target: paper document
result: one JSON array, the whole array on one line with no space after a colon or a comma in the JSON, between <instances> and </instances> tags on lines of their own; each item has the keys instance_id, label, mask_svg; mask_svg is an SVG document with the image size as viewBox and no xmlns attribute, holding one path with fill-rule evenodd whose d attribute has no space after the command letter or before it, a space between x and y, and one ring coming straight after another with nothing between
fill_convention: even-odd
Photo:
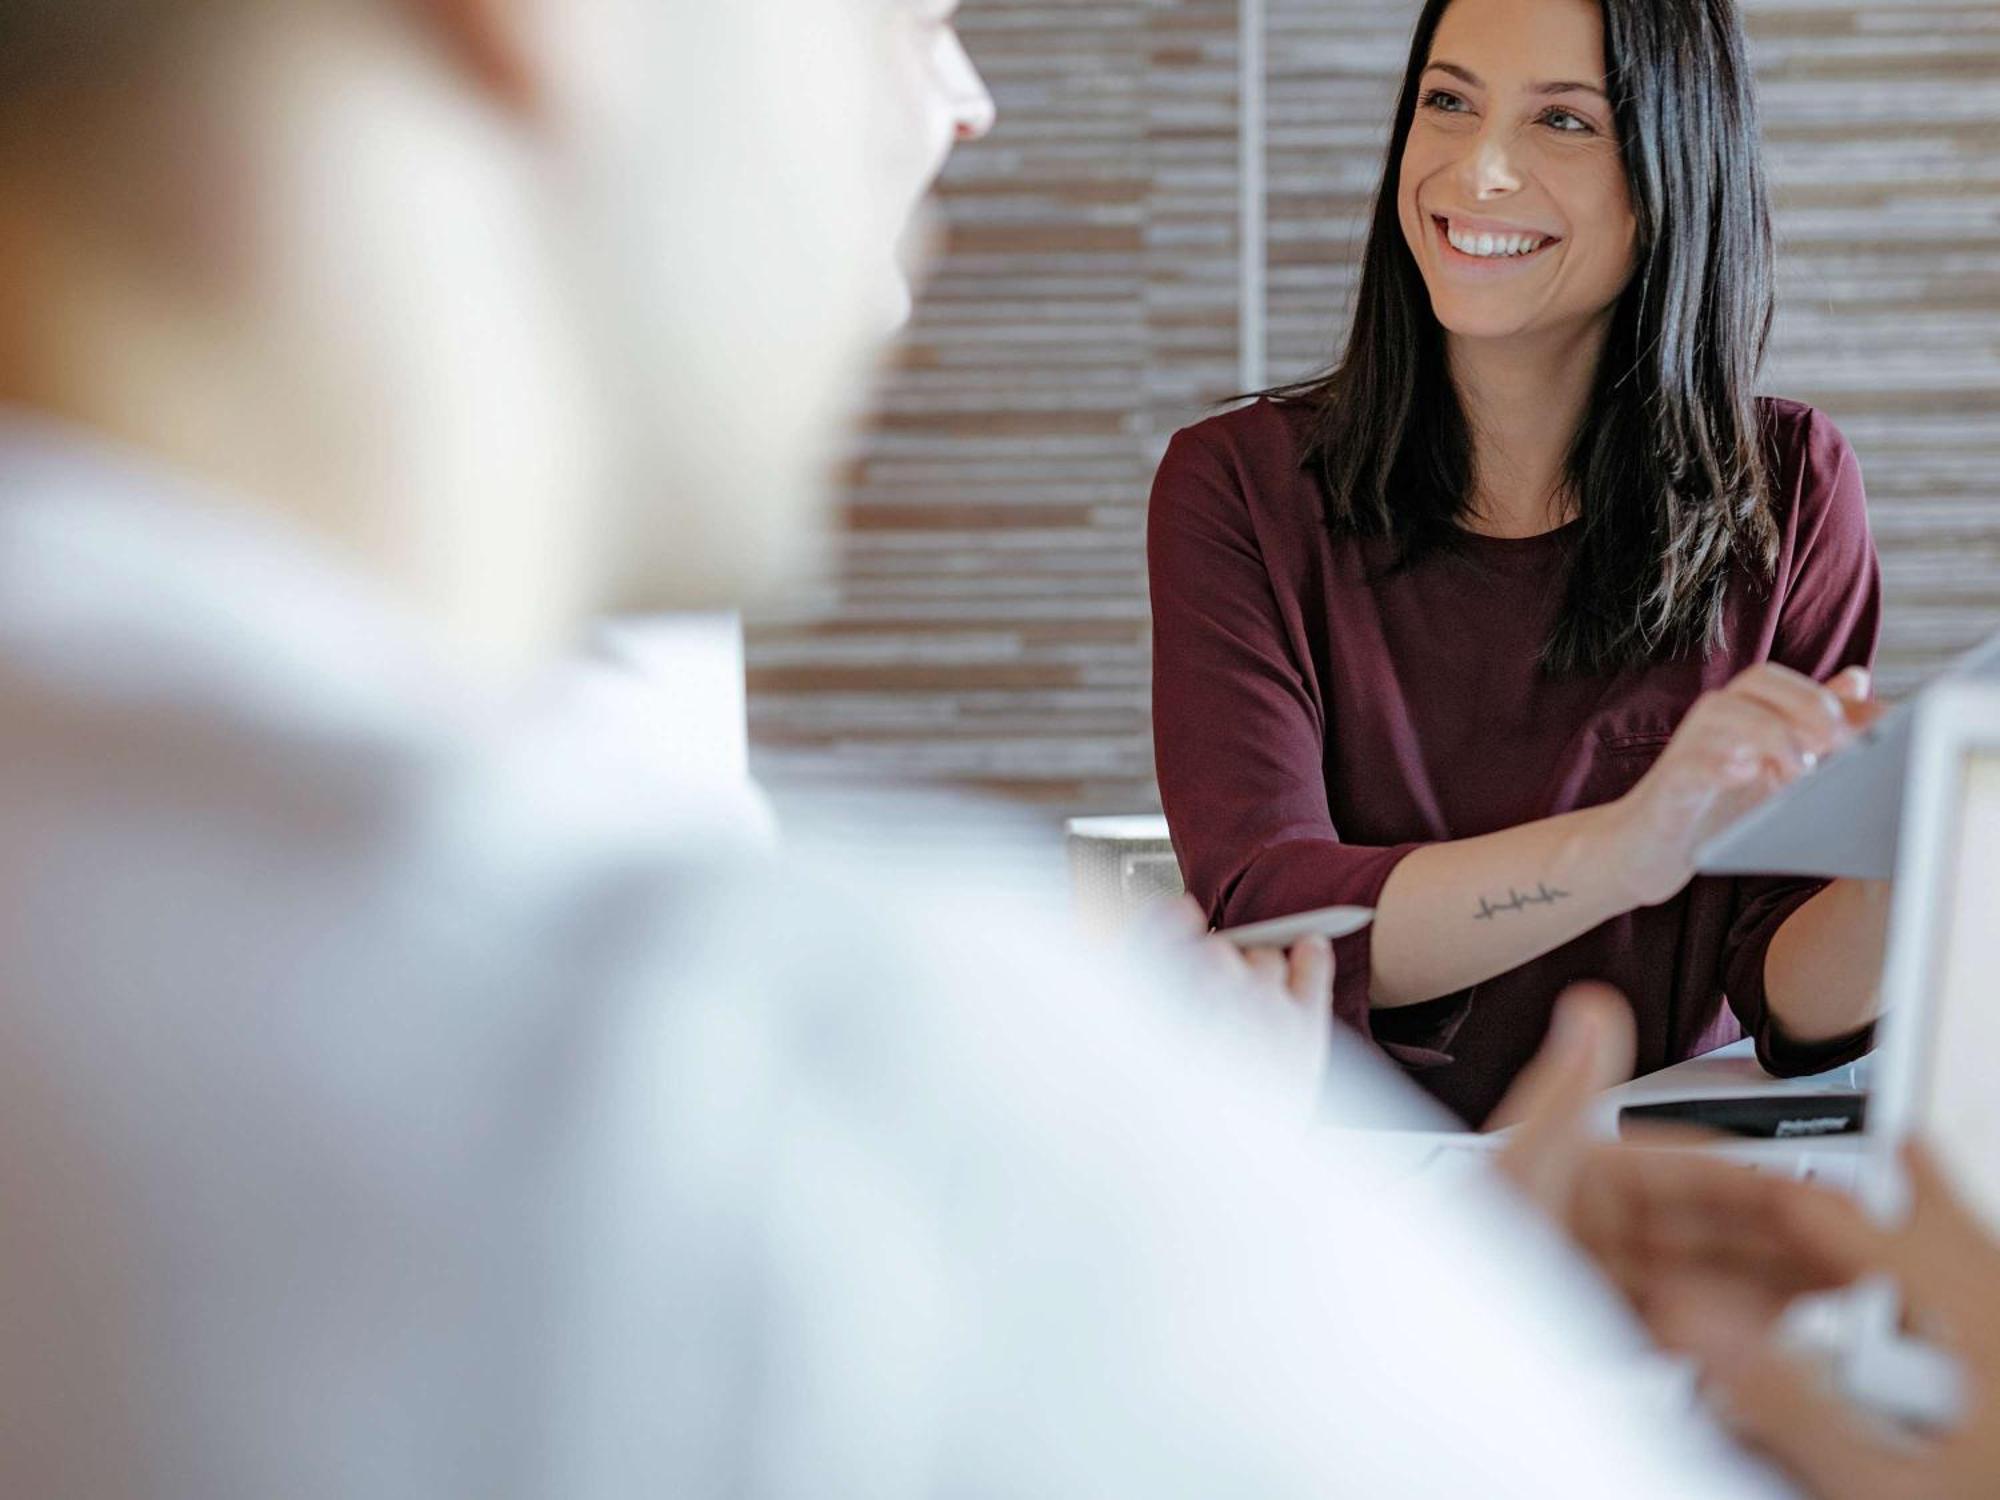
<instances>
[{"instance_id":1,"label":"paper document","mask_svg":"<svg viewBox=\"0 0 2000 1500\"><path fill-rule=\"evenodd\" d=\"M1778 793L1697 851L1697 869L1704 874L1773 874L1889 880L1894 873L1912 723L1918 695L1889 713L1854 743ZM2000 679L2000 634L1950 665L1937 680Z\"/></svg>"}]
</instances>

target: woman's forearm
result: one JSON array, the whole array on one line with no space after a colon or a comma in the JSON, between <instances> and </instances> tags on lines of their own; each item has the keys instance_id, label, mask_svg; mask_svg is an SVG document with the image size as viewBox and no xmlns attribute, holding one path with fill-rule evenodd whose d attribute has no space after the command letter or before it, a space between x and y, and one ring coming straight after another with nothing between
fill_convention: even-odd
<instances>
[{"instance_id":1,"label":"woman's forearm","mask_svg":"<svg viewBox=\"0 0 2000 1500\"><path fill-rule=\"evenodd\" d=\"M1766 1006L1786 1036L1800 1042L1826 1041L1853 1033L1876 1018L1891 891L1887 882L1842 879L1834 882L1791 914L1776 932L1765 955Z\"/></svg>"},{"instance_id":2,"label":"woman's forearm","mask_svg":"<svg viewBox=\"0 0 2000 1500\"><path fill-rule=\"evenodd\" d=\"M1379 1009L1410 1005L1465 989L1550 951L1638 904L1615 875L1610 852L1617 847L1615 805L1581 810L1488 835L1428 846L1406 856L1390 875L1378 898L1371 945L1371 1003Z\"/></svg>"}]
</instances>

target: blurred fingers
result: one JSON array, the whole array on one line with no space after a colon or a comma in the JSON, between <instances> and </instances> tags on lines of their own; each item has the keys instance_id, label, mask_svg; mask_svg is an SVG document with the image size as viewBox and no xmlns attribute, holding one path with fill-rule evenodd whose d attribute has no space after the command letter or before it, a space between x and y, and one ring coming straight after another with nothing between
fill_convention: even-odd
<instances>
[{"instance_id":1,"label":"blurred fingers","mask_svg":"<svg viewBox=\"0 0 2000 1500\"><path fill-rule=\"evenodd\" d=\"M1303 939L1291 948L1288 960L1287 988L1293 1000L1310 1009L1330 1009L1335 968L1331 944L1325 937Z\"/></svg>"},{"instance_id":2,"label":"blurred fingers","mask_svg":"<svg viewBox=\"0 0 2000 1500\"><path fill-rule=\"evenodd\" d=\"M1203 908L1193 896L1184 895L1168 899L1151 901L1142 908L1132 925L1134 933L1143 940L1170 945L1200 941L1208 932L1208 922Z\"/></svg>"},{"instance_id":3,"label":"blurred fingers","mask_svg":"<svg viewBox=\"0 0 2000 1500\"><path fill-rule=\"evenodd\" d=\"M1867 669L1857 666L1845 669L1830 679L1826 685L1839 701L1848 724L1858 732L1874 722L1887 710L1873 695L1872 675Z\"/></svg>"},{"instance_id":4,"label":"blurred fingers","mask_svg":"<svg viewBox=\"0 0 2000 1500\"><path fill-rule=\"evenodd\" d=\"M1865 667L1853 666L1843 670L1827 681L1825 688L1841 701L1844 710L1873 701L1871 673Z\"/></svg>"},{"instance_id":5,"label":"blurred fingers","mask_svg":"<svg viewBox=\"0 0 2000 1500\"><path fill-rule=\"evenodd\" d=\"M1907 1145L1902 1156L1911 1191L1911 1212L1905 1227L1885 1233L1869 1224L1877 1238L1868 1245L1875 1263L1899 1280L1914 1318L1926 1328L1935 1328L1991 1370L2000 1369L2000 1300L1993 1289L2000 1284L2000 1248L1979 1217L1967 1207L1934 1155L1919 1142Z\"/></svg>"},{"instance_id":6,"label":"blurred fingers","mask_svg":"<svg viewBox=\"0 0 2000 1500\"><path fill-rule=\"evenodd\" d=\"M1198 979L1208 986L1223 988L1248 986L1253 982L1253 974L1246 954L1226 939L1210 936L1201 940L1196 947L1196 958L1199 969Z\"/></svg>"},{"instance_id":7,"label":"blurred fingers","mask_svg":"<svg viewBox=\"0 0 2000 1500\"><path fill-rule=\"evenodd\" d=\"M1580 1175L1574 1218L1577 1237L1635 1300L1653 1284L1670 1277L1695 1276L1735 1284L1759 1301L1781 1304L1802 1293L1847 1285L1858 1272L1801 1237L1792 1228L1792 1198L1801 1194L1835 1195L1699 1152L1624 1145L1595 1148Z\"/></svg>"},{"instance_id":8,"label":"blurred fingers","mask_svg":"<svg viewBox=\"0 0 2000 1500\"><path fill-rule=\"evenodd\" d=\"M1906 1446L1878 1428L1869 1417L1828 1391L1814 1372L1774 1351L1761 1337L1746 1339L1740 1321L1717 1308L1715 1317L1682 1315L1679 1327L1683 1340L1703 1365L1708 1391L1721 1419L1742 1439L1802 1480L1808 1491L1822 1500L1877 1500L1920 1493L1916 1459Z\"/></svg>"},{"instance_id":9,"label":"blurred fingers","mask_svg":"<svg viewBox=\"0 0 2000 1500\"><path fill-rule=\"evenodd\" d=\"M1873 695L1871 674L1864 668L1853 667L1845 670L1829 681L1828 686L1841 701L1844 714L1849 725L1856 733L1866 730L1882 717L1887 710Z\"/></svg>"},{"instance_id":10,"label":"blurred fingers","mask_svg":"<svg viewBox=\"0 0 2000 1500\"><path fill-rule=\"evenodd\" d=\"M1282 949L1257 948L1243 951L1242 958L1252 984L1261 990L1275 993L1283 991L1286 987L1289 969L1287 957Z\"/></svg>"},{"instance_id":11,"label":"blurred fingers","mask_svg":"<svg viewBox=\"0 0 2000 1500\"><path fill-rule=\"evenodd\" d=\"M1600 983L1573 986L1558 999L1548 1038L1487 1123L1487 1129L1512 1129L1512 1137L1499 1153L1497 1165L1533 1201L1565 1223L1583 1158L1592 1145L1588 1121L1598 1093L1629 1076L1635 1042L1630 1008L1617 991Z\"/></svg>"}]
</instances>

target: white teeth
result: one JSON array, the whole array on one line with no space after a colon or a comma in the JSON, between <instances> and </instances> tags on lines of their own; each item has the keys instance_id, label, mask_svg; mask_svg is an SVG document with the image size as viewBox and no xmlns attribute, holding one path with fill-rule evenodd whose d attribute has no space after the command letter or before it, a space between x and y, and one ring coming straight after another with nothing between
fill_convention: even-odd
<instances>
[{"instance_id":1,"label":"white teeth","mask_svg":"<svg viewBox=\"0 0 2000 1500\"><path fill-rule=\"evenodd\" d=\"M1540 236L1518 234L1468 233L1448 225L1447 238L1454 248L1467 255L1483 258L1504 258L1521 256L1541 248L1546 241Z\"/></svg>"}]
</instances>

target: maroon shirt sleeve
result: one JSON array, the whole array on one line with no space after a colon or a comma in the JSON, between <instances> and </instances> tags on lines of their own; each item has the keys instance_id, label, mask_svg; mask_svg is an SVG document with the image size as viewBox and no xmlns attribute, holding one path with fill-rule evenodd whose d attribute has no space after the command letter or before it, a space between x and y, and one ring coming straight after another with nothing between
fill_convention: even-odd
<instances>
[{"instance_id":1,"label":"maroon shirt sleeve","mask_svg":"<svg viewBox=\"0 0 2000 1500\"><path fill-rule=\"evenodd\" d=\"M1791 504L1778 507L1790 520L1781 606L1770 658L1822 682L1848 666L1873 666L1881 615L1881 574L1866 515L1864 489L1858 461L1834 423L1806 408L1804 441L1789 446L1799 457L1795 472L1778 476L1779 484L1794 487ZM1800 1076L1833 1068L1862 1055L1872 1045L1873 1027L1815 1044L1787 1037L1768 1009L1764 967L1772 940L1788 918L1828 884L1824 881L1774 878L1737 881L1736 914L1723 950L1722 965L1725 994L1767 1071L1783 1076Z\"/></svg>"},{"instance_id":2,"label":"maroon shirt sleeve","mask_svg":"<svg viewBox=\"0 0 2000 1500\"><path fill-rule=\"evenodd\" d=\"M1155 481L1149 510L1148 555L1154 634L1154 726L1158 780L1186 885L1216 925L1340 904L1373 906L1394 866L1420 844L1368 848L1343 841L1330 813L1326 781L1324 698L1312 675L1302 622L1275 592L1241 475L1195 434L1183 431L1172 442ZM1335 1016L1365 1036L1375 1036L1370 1004L1369 931L1365 930L1336 944ZM1468 996L1410 1009L1418 1025L1382 1043L1409 1066L1435 1063L1469 1005Z\"/></svg>"}]
</instances>

